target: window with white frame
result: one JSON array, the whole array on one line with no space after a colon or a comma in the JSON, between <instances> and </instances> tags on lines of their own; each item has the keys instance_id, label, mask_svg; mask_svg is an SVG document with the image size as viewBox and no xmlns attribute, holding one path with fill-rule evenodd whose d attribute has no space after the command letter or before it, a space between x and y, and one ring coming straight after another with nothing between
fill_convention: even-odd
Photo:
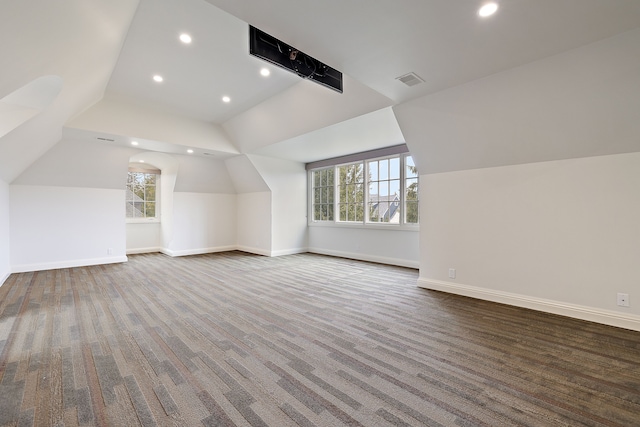
<instances>
[{"instance_id":1,"label":"window with white frame","mask_svg":"<svg viewBox=\"0 0 640 427\"><path fill-rule=\"evenodd\" d=\"M417 224L419 221L418 184L418 172L412 157L410 156L405 156L404 193L404 222L408 224Z\"/></svg>"},{"instance_id":2,"label":"window with white frame","mask_svg":"<svg viewBox=\"0 0 640 427\"><path fill-rule=\"evenodd\" d=\"M338 221L345 222L362 222L364 218L364 171L363 162L339 166L337 168L338 183L337 181L339 198L337 201L337 206L339 214Z\"/></svg>"},{"instance_id":3,"label":"window with white frame","mask_svg":"<svg viewBox=\"0 0 640 427\"><path fill-rule=\"evenodd\" d=\"M310 223L331 223L417 225L419 223L418 172L412 157L401 146L392 150L349 156L360 158L356 161L341 163L339 158L326 161L336 163L328 167L322 162L315 162L320 166L308 165L310 183ZM384 154L392 151L392 155L376 156L376 154Z\"/></svg>"},{"instance_id":4,"label":"window with white frame","mask_svg":"<svg viewBox=\"0 0 640 427\"><path fill-rule=\"evenodd\" d=\"M334 221L334 168L325 168L314 171L312 183L313 203L313 221Z\"/></svg>"},{"instance_id":5,"label":"window with white frame","mask_svg":"<svg viewBox=\"0 0 640 427\"><path fill-rule=\"evenodd\" d=\"M368 207L368 218L370 222L400 223L400 206L399 204L401 196L400 191L401 184L400 177L400 156L396 157L367 161L368 181L368 191L367 195Z\"/></svg>"},{"instance_id":6,"label":"window with white frame","mask_svg":"<svg viewBox=\"0 0 640 427\"><path fill-rule=\"evenodd\" d=\"M130 168L128 174L127 179L125 196L126 202L126 218L129 220L155 220L159 219L159 198L160 178L160 171L153 169L146 169Z\"/></svg>"}]
</instances>

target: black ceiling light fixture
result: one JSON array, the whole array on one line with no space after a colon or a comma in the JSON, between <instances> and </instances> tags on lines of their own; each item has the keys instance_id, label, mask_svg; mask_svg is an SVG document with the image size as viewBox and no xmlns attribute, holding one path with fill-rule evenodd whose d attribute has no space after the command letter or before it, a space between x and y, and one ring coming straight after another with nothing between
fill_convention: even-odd
<instances>
[{"instance_id":1,"label":"black ceiling light fixture","mask_svg":"<svg viewBox=\"0 0 640 427\"><path fill-rule=\"evenodd\" d=\"M311 80L340 93L343 93L342 73L293 47L258 29L250 25L249 28L250 50L250 54L294 73L303 78Z\"/></svg>"}]
</instances>

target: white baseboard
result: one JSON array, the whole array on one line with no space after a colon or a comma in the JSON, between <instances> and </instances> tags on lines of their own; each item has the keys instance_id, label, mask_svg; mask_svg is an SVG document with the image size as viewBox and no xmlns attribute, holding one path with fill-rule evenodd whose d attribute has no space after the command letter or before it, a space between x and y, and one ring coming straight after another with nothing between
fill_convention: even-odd
<instances>
[{"instance_id":1,"label":"white baseboard","mask_svg":"<svg viewBox=\"0 0 640 427\"><path fill-rule=\"evenodd\" d=\"M227 246L193 249L176 251L165 248L158 247L142 248L127 250L127 255L136 254L159 252L169 256L174 257L205 254L238 250L241 251L270 257L275 256L279 256L303 253L307 252L307 248L299 248L274 251L243 246L229 245L231 246Z\"/></svg>"},{"instance_id":2,"label":"white baseboard","mask_svg":"<svg viewBox=\"0 0 640 427\"><path fill-rule=\"evenodd\" d=\"M139 248L127 249L126 252L127 255L137 254L152 253L161 252L163 248L159 247L150 247L146 248Z\"/></svg>"},{"instance_id":3,"label":"white baseboard","mask_svg":"<svg viewBox=\"0 0 640 427\"><path fill-rule=\"evenodd\" d=\"M228 246L222 247L201 249L182 251L171 251L166 249L162 249L161 252L171 256L181 256L230 251L236 250L249 253L265 256L272 257L303 253L307 252L307 248L298 248L273 251L245 246Z\"/></svg>"},{"instance_id":4,"label":"white baseboard","mask_svg":"<svg viewBox=\"0 0 640 427\"><path fill-rule=\"evenodd\" d=\"M316 248L297 248L274 251L264 249L245 246L233 246L225 246L175 251L159 247L139 248L127 250L127 255L158 252L173 257L196 255L237 250L254 254L271 257L289 255L309 252L332 256L399 266L419 269L419 261L414 261L396 258L372 256L366 254L327 250ZM8 277L10 273L15 273L37 271L63 268L80 267L94 265L127 262L127 256L119 256L117 257L100 258L81 260L75 260L34 264L28 264L12 266L11 272L0 282L0 286Z\"/></svg>"},{"instance_id":5,"label":"white baseboard","mask_svg":"<svg viewBox=\"0 0 640 427\"><path fill-rule=\"evenodd\" d=\"M199 255L203 254L221 252L237 250L237 246L219 246L221 247L200 248L196 249L182 250L174 251L169 249L163 248L159 249L159 252L161 252L172 257L176 257L194 255Z\"/></svg>"},{"instance_id":6,"label":"white baseboard","mask_svg":"<svg viewBox=\"0 0 640 427\"><path fill-rule=\"evenodd\" d=\"M276 256L281 256L305 253L309 251L305 248L295 248L293 249L287 249L283 250L271 251L271 256L278 257Z\"/></svg>"},{"instance_id":7,"label":"white baseboard","mask_svg":"<svg viewBox=\"0 0 640 427\"><path fill-rule=\"evenodd\" d=\"M0 278L0 287L4 284L11 274L11 271L10 271L1 277Z\"/></svg>"},{"instance_id":8,"label":"white baseboard","mask_svg":"<svg viewBox=\"0 0 640 427\"><path fill-rule=\"evenodd\" d=\"M387 257L383 257L360 253L338 251L316 248L308 248L308 252L338 257L385 264L418 269L419 267L419 260L411 260Z\"/></svg>"},{"instance_id":9,"label":"white baseboard","mask_svg":"<svg viewBox=\"0 0 640 427\"><path fill-rule=\"evenodd\" d=\"M118 263L127 262L127 256L114 256L112 257L72 260L33 264L12 265L12 272L15 273L29 272L47 270L66 268L81 267L96 265Z\"/></svg>"},{"instance_id":10,"label":"white baseboard","mask_svg":"<svg viewBox=\"0 0 640 427\"><path fill-rule=\"evenodd\" d=\"M266 256L271 257L272 255L272 251L264 249L259 248L255 248L244 246L236 246L235 249L241 251L254 254Z\"/></svg>"},{"instance_id":11,"label":"white baseboard","mask_svg":"<svg viewBox=\"0 0 640 427\"><path fill-rule=\"evenodd\" d=\"M484 300L516 306L579 319L627 329L640 331L640 315L628 314L590 307L572 304L489 289L430 279L418 278L418 286L423 288L440 291Z\"/></svg>"}]
</instances>

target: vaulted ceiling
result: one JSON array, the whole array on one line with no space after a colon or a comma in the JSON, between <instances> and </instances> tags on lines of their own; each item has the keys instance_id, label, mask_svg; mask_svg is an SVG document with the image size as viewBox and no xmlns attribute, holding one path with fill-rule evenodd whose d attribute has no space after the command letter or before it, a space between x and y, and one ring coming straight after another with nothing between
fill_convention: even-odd
<instances>
[{"instance_id":1,"label":"vaulted ceiling","mask_svg":"<svg viewBox=\"0 0 640 427\"><path fill-rule=\"evenodd\" d=\"M101 137L126 146L135 138L148 150L179 152L192 148L197 156L206 153L224 158L242 153L259 153L305 161L402 142L402 133L389 107L508 70L640 27L640 3L636 0L500 0L498 14L484 19L476 15L482 0L388 0L384 1L234 0L66 0L54 3L47 0L27 0L1 3L0 9L0 121L19 124L0 138L0 178L8 182L63 137L92 140ZM248 24L257 27L344 73L344 94L336 93L258 59L248 54ZM6 97L42 76L55 76L63 81L52 102L33 111L33 102ZM409 88L396 78L412 71L425 82ZM193 41L186 46L177 38L183 33L189 33ZM259 73L263 66L272 71L267 78ZM159 84L151 78L160 74L164 80Z\"/></svg>"}]
</instances>

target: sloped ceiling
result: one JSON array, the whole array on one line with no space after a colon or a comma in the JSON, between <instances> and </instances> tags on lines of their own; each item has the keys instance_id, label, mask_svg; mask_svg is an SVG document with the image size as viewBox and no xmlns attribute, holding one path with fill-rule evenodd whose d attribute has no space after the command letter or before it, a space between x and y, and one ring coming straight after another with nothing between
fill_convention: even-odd
<instances>
[{"instance_id":1,"label":"sloped ceiling","mask_svg":"<svg viewBox=\"0 0 640 427\"><path fill-rule=\"evenodd\" d=\"M424 97L418 98L393 107L397 119L421 173L426 174L584 157L635 152L640 150L640 122L637 118L640 111L640 28L551 57Z\"/></svg>"},{"instance_id":2,"label":"sloped ceiling","mask_svg":"<svg viewBox=\"0 0 640 427\"><path fill-rule=\"evenodd\" d=\"M304 148L323 144L331 133L321 130L379 110L434 96L441 92L633 30L640 27L640 2L633 0L501 0L497 15L483 20L475 14L482 1L470 0L309 1L293 0L111 0L51 2L47 0L31 0L0 3L1 98L42 75L60 76L64 87L50 106L0 139L0 178L8 183L61 138L64 125L78 138L95 141L96 134L113 134L115 143L129 144L134 132L149 135L149 150L168 151L166 143L184 149L190 145L151 132L153 124L146 124L147 130L106 125L114 116L95 114L118 105L127 111L153 111L156 117L171 116L181 123L192 122L197 129L208 129L222 145L204 146L231 155L258 152L285 158L294 152L298 161L317 160L318 150ZM345 73L345 96L320 91L325 89L248 55L248 24L254 25ZM395 78L408 72L414 72L425 82L409 88ZM190 45L180 44L177 36L186 31L194 38ZM272 71L269 77L260 76L259 70L266 65ZM165 81L156 84L150 77L161 73ZM343 155L354 149L350 144L343 144ZM223 94L232 98L230 103L221 102ZM135 113L128 120L137 121ZM153 116L144 112L139 117Z\"/></svg>"},{"instance_id":3,"label":"sloped ceiling","mask_svg":"<svg viewBox=\"0 0 640 427\"><path fill-rule=\"evenodd\" d=\"M102 97L116 62L137 6L138 1L122 0L91 2L80 0L66 0L62 2L53 2L45 0L5 1L0 4L0 99L44 75L57 76L62 79L62 89L53 102L39 114L0 138L0 179L10 182L31 163L60 140L62 127L67 120L96 102Z\"/></svg>"}]
</instances>

